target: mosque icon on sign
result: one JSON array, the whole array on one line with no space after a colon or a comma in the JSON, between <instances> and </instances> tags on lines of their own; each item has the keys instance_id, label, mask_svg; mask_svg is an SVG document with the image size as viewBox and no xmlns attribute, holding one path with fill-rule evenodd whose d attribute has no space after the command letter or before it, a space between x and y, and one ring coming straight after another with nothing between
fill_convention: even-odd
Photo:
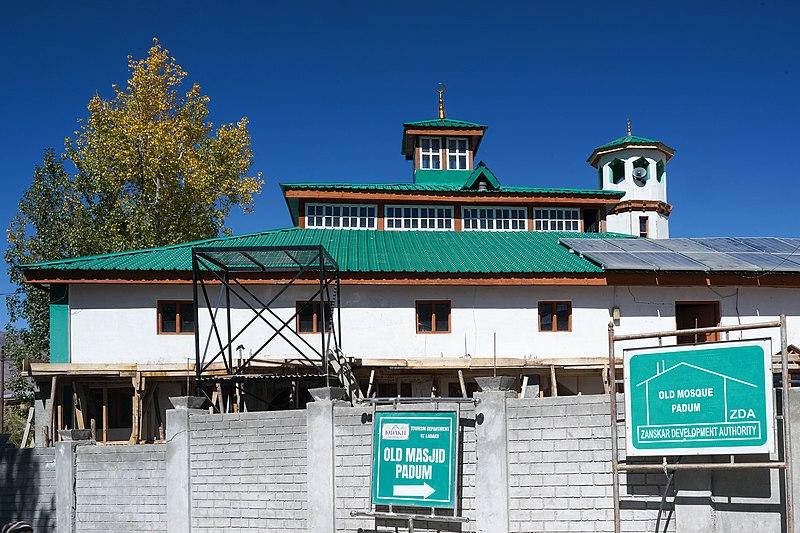
<instances>
[{"instance_id":1,"label":"mosque icon on sign","mask_svg":"<svg viewBox=\"0 0 800 533\"><path fill-rule=\"evenodd\" d=\"M665 369L664 363L657 364L656 374L635 385L638 393L644 392L646 405L646 421L638 421L648 426L671 425L686 422L694 424L744 421L755 417L752 404L749 400L757 389L758 385L683 361Z\"/></svg>"}]
</instances>

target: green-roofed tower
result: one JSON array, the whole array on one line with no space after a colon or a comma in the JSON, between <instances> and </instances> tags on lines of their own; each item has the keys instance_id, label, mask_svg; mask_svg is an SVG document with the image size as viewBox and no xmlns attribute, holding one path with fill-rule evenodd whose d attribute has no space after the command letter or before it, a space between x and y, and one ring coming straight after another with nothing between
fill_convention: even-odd
<instances>
[{"instance_id":1,"label":"green-roofed tower","mask_svg":"<svg viewBox=\"0 0 800 533\"><path fill-rule=\"evenodd\" d=\"M626 135L596 148L588 159L589 164L598 170L598 188L603 190L624 192L621 202L607 214L607 230L622 233L651 238L669 238L668 220L672 207L667 201L666 182L666 164L674 154L674 150L660 141L631 134L631 121L628 119Z\"/></svg>"},{"instance_id":2,"label":"green-roofed tower","mask_svg":"<svg viewBox=\"0 0 800 533\"><path fill-rule=\"evenodd\" d=\"M408 160L414 160L414 183L445 183L452 184L458 181L463 183L475 168L474 161L483 136L487 126L471 122L452 119L445 116L443 96L445 85L437 91L439 95L439 118L403 123L402 152Z\"/></svg>"}]
</instances>

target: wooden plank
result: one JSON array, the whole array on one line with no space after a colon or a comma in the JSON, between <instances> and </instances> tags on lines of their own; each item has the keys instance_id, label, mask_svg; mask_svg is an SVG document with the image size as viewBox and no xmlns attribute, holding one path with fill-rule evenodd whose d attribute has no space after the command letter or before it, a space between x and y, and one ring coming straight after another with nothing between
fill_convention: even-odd
<instances>
[{"instance_id":1,"label":"wooden plank","mask_svg":"<svg viewBox=\"0 0 800 533\"><path fill-rule=\"evenodd\" d=\"M108 439L108 385L104 383L103 386L103 400L102 410L103 432L103 443L107 445Z\"/></svg>"},{"instance_id":2,"label":"wooden plank","mask_svg":"<svg viewBox=\"0 0 800 533\"><path fill-rule=\"evenodd\" d=\"M467 398L468 395L462 370L459 369L458 372L459 381L462 395L463 398Z\"/></svg>"},{"instance_id":3,"label":"wooden plank","mask_svg":"<svg viewBox=\"0 0 800 533\"><path fill-rule=\"evenodd\" d=\"M374 385L375 371L373 368L370 372L370 374L369 381L367 390L366 395L367 398L371 397L372 390Z\"/></svg>"},{"instance_id":4,"label":"wooden plank","mask_svg":"<svg viewBox=\"0 0 800 533\"><path fill-rule=\"evenodd\" d=\"M601 375L603 383L604 391L605 394L609 394L610 387L609 385L608 366L606 363L603 367L602 373Z\"/></svg>"},{"instance_id":5,"label":"wooden plank","mask_svg":"<svg viewBox=\"0 0 800 533\"><path fill-rule=\"evenodd\" d=\"M551 397L558 397L557 382L556 371L555 366L550 366L550 375Z\"/></svg>"},{"instance_id":6,"label":"wooden plank","mask_svg":"<svg viewBox=\"0 0 800 533\"><path fill-rule=\"evenodd\" d=\"M34 407L30 407L29 410L26 424L24 430L22 440L20 444L20 448L25 448L27 442L31 427L34 415L34 411L35 411Z\"/></svg>"}]
</instances>

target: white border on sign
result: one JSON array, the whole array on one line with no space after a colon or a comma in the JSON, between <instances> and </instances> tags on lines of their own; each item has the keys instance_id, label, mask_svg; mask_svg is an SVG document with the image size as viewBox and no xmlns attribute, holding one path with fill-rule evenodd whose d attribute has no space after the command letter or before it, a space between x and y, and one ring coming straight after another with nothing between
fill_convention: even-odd
<instances>
[{"instance_id":1,"label":"white border on sign","mask_svg":"<svg viewBox=\"0 0 800 533\"><path fill-rule=\"evenodd\" d=\"M451 457L448 466L448 485L447 499L426 498L422 499L416 496L381 496L381 488L379 484L376 491L376 498L381 499L404 500L415 502L423 501L426 502L449 504L453 496L453 492L455 481L454 457L455 453L450 453ZM407 420L409 413L414 413L413 410L401 413L384 415L380 417L379 431L387 420L392 420L393 418ZM413 420L446 420L453 423L453 419L449 416L431 415L429 416L413 416ZM451 426L448 432L449 440L448 444L451 446L451 450L455 452L454 446L455 442L454 436L457 434L458 419L456 415L455 420L456 427ZM379 457L377 466L375 469L377 479L377 483L380 483L380 469L383 464L383 460ZM446 413L455 413L455 411L449 411ZM377 503L380 505L387 505L383 503Z\"/></svg>"},{"instance_id":2,"label":"white border on sign","mask_svg":"<svg viewBox=\"0 0 800 533\"><path fill-rule=\"evenodd\" d=\"M775 453L774 400L773 375L772 368L772 341L768 338L730 341L685 345L676 345L642 348L631 348L623 350L623 364L625 415L626 455L634 457L639 456L650 456L701 455L771 453ZM684 351L693 352L730 347L741 347L744 346L760 346L764 352L764 389L767 396L766 401L766 441L763 445L753 446L738 446L691 448L664 448L658 449L652 448L642 449L634 447L632 438L631 409L631 389L630 376L628 371L631 358L638 355L667 352L672 353Z\"/></svg>"}]
</instances>

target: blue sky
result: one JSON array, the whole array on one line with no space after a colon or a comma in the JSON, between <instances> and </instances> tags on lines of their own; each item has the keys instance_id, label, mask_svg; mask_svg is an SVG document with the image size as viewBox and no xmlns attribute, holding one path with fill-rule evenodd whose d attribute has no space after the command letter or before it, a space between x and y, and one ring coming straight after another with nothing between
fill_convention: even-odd
<instances>
[{"instance_id":1,"label":"blue sky","mask_svg":"<svg viewBox=\"0 0 800 533\"><path fill-rule=\"evenodd\" d=\"M0 30L2 84L0 90L2 181L0 220L6 227L45 147L61 149L94 92L111 98L111 84L127 81L126 56L143 57L156 36L211 99L211 120L218 124L249 117L256 171L263 171L266 182L252 215L233 214L228 225L237 233L284 227L291 223L276 184L281 181L409 182L412 167L400 154L401 122L435 117L437 82L447 83L447 116L490 125L479 155L505 185L596 187L596 173L585 161L593 148L625 134L625 119L632 118L634 134L661 140L677 150L668 168L671 236L798 236L796 205L800 186L796 161L800 37L796 29L800 3L787 1L669 2L481 2L464 0L428 2L333 1L329 2L16 2L5 5ZM0 293L11 290L4 275L0 280Z\"/></svg>"}]
</instances>

